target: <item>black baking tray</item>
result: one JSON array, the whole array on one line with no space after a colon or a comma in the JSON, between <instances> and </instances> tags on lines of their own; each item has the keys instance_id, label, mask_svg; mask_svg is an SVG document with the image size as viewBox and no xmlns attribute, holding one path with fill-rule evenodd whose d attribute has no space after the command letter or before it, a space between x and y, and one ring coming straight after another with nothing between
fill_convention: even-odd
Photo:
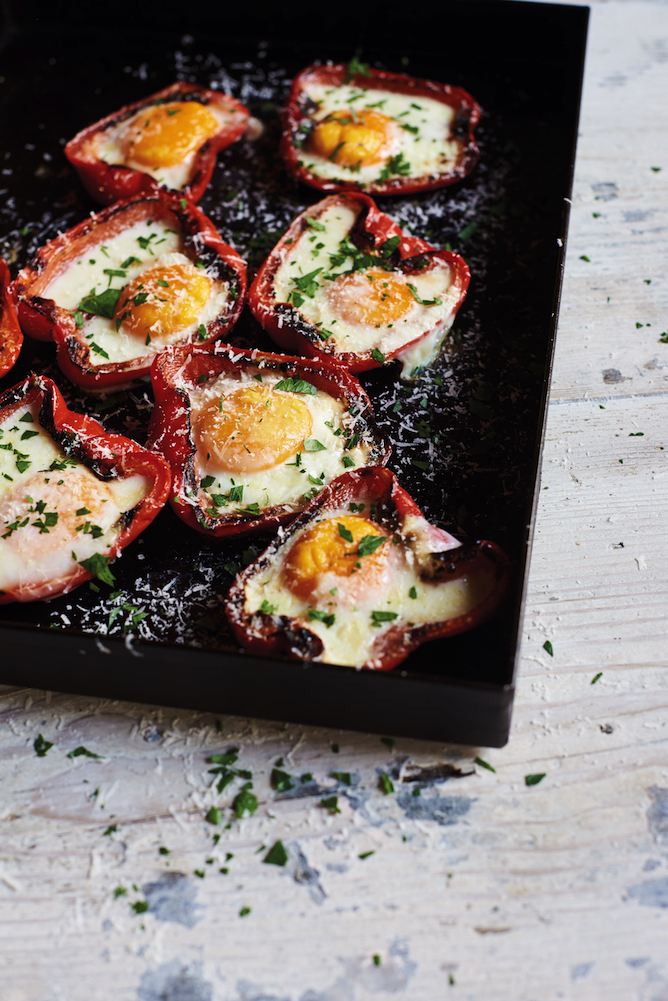
<instances>
[{"instance_id":1,"label":"black baking tray","mask_svg":"<svg viewBox=\"0 0 668 1001\"><path fill-rule=\"evenodd\" d=\"M262 138L223 150L201 207L249 262L252 274L294 215L321 196L287 177L278 158L279 111L292 76L312 61L347 62L354 56L375 66L465 87L482 105L479 166L470 178L452 187L405 198L378 199L379 206L418 236L461 252L473 271L469 296L456 321L447 354L412 384L401 386L395 369L362 376L379 421L395 443L390 465L430 519L463 539L488 538L502 545L513 561L513 584L506 605L490 622L466 634L426 644L389 674L250 656L236 648L222 611L232 563L243 566L267 541L215 542L194 533L167 508L114 565L117 590L94 592L86 586L56 600L0 608L0 681L67 692L487 746L503 746L508 737L566 237L589 8L533 3L433 0L409 7L368 2L354 15L344 5L326 5L315 15L312 5L198 5L186 13L152 1L132 6L125 0L97 12L82 4L14 3L4 26L0 91L0 250L15 274L40 245L95 210L62 154L63 143L87 124L180 78L223 88L240 98L266 126ZM109 428L143 441L152 398L149 385L127 393L87 399L55 367L53 346L27 341L17 366L0 384L4 390L33 368L53 376L73 408L95 415ZM272 347L247 310L232 336L233 343Z\"/></svg>"}]
</instances>

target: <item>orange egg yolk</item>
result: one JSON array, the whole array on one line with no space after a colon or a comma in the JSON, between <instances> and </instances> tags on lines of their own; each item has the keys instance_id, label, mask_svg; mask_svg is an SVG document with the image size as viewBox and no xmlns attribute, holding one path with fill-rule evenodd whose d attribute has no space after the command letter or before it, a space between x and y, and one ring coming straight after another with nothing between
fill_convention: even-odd
<instances>
[{"instance_id":1,"label":"orange egg yolk","mask_svg":"<svg viewBox=\"0 0 668 1001\"><path fill-rule=\"evenodd\" d=\"M212 280L192 265L188 264L163 265L143 272L121 292L115 309L114 318L121 321L123 331L145 339L148 334L151 338L169 335L187 328L197 320L211 293Z\"/></svg>"},{"instance_id":2,"label":"orange egg yolk","mask_svg":"<svg viewBox=\"0 0 668 1001\"><path fill-rule=\"evenodd\" d=\"M195 101L183 102L174 102L144 109L131 121L124 136L123 151L126 158L148 167L158 168L178 165L189 155L219 131L220 125L214 114L203 105Z\"/></svg>"},{"instance_id":3,"label":"orange egg yolk","mask_svg":"<svg viewBox=\"0 0 668 1001\"><path fill-rule=\"evenodd\" d=\"M309 139L309 148L311 152L342 166L351 167L366 166L379 162L389 155L396 128L389 117L370 109L364 109L359 112L345 111L335 112L327 116L323 121L316 125Z\"/></svg>"},{"instance_id":4,"label":"orange egg yolk","mask_svg":"<svg viewBox=\"0 0 668 1001\"><path fill-rule=\"evenodd\" d=\"M305 532L287 553L283 568L283 576L290 591L303 600L308 601L318 587L324 574L331 574L341 578L349 578L354 575L356 587L368 588L378 583L383 568L387 560L387 543L383 543L369 555L359 556L358 549L360 542L366 537L387 536L380 526L362 516L345 515L321 521Z\"/></svg>"},{"instance_id":5,"label":"orange egg yolk","mask_svg":"<svg viewBox=\"0 0 668 1001\"><path fill-rule=\"evenodd\" d=\"M405 281L397 273L386 272L379 268L370 268L364 271L348 272L337 279L327 291L330 304L337 317L346 322L376 326L395 322L403 317L412 307L414 299Z\"/></svg>"},{"instance_id":6,"label":"orange egg yolk","mask_svg":"<svg viewBox=\"0 0 668 1001\"><path fill-rule=\"evenodd\" d=\"M249 386L237 389L208 403L193 416L192 425L201 450L209 455L208 465L225 472L236 473L269 469L295 455L303 446L304 439L312 433L312 417L306 404L290 393L274 392L268 387Z\"/></svg>"},{"instance_id":7,"label":"orange egg yolk","mask_svg":"<svg viewBox=\"0 0 668 1001\"><path fill-rule=\"evenodd\" d=\"M8 522L23 521L28 517L28 523L8 536L8 543L18 554L34 559L36 552L53 552L64 545L75 546L78 538L94 535L92 529L94 525L106 531L109 525L109 514L105 511L112 497L108 487L86 469L68 469L66 473L58 474L59 484L55 475L36 474L23 480L18 488L4 500L0 508L0 535ZM84 532L88 523L88 532Z\"/></svg>"}]
</instances>

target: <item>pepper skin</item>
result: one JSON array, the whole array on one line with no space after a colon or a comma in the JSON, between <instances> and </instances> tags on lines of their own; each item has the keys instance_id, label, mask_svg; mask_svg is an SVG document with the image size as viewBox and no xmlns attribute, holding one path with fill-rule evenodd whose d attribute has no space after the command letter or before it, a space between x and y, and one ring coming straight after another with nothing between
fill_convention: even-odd
<instances>
[{"instance_id":1,"label":"pepper skin","mask_svg":"<svg viewBox=\"0 0 668 1001\"><path fill-rule=\"evenodd\" d=\"M18 321L15 298L11 284L11 276L7 265L4 260L0 259L0 378L9 372L19 357L23 341L23 335Z\"/></svg>"},{"instance_id":2,"label":"pepper skin","mask_svg":"<svg viewBox=\"0 0 668 1001\"><path fill-rule=\"evenodd\" d=\"M260 375L278 373L281 379L303 379L320 391L345 402L346 410L353 414L354 428L364 441L371 444L369 464L385 465L391 452L389 441L382 436L375 423L368 396L357 380L344 370L329 363L252 350L236 349L222 343L208 347L191 346L167 349L155 358L151 372L155 403L149 426L147 447L157 451L167 459L172 469L173 485L170 501L177 515L191 527L205 534L222 537L272 531L294 519L305 504L301 494L295 499L261 509L258 513L220 512L216 515L207 510L208 504L198 492L200 475L196 467L197 446L194 440L191 419L191 392L211 379L249 367ZM258 387L260 382L252 381L250 385ZM301 489L309 487L306 478ZM271 468L267 480L271 486Z\"/></svg>"},{"instance_id":3,"label":"pepper skin","mask_svg":"<svg viewBox=\"0 0 668 1001\"><path fill-rule=\"evenodd\" d=\"M452 184L466 177L475 168L479 153L474 137L474 131L479 121L481 109L475 100L463 89L436 82L370 68L364 73L351 73L345 65L313 65L306 68L294 79L283 115L283 134L280 150L289 172L308 185L326 192L359 189L371 194L394 195L406 195ZM455 111L450 137L458 142L459 148L454 165L445 171L419 176L392 176L363 184L350 175L339 179L320 176L304 165L308 156L301 144L309 139L314 122L314 105L304 90L310 84L318 84L330 88L348 84L362 90L377 89L409 96L412 102L424 97L447 105Z\"/></svg>"},{"instance_id":4,"label":"pepper skin","mask_svg":"<svg viewBox=\"0 0 668 1001\"><path fill-rule=\"evenodd\" d=\"M98 156L98 145L106 133L132 118L143 109L148 110L165 103L194 101L204 106L212 106L230 116L230 121L211 137L195 152L189 173L188 183L177 191L194 202L199 201L211 178L218 152L243 136L251 113L239 101L221 92L210 90L193 83L179 82L142 100L126 106L78 133L65 147L65 154L77 171L86 190L93 199L104 205L110 205L121 199L127 199L139 194L148 194L164 187L149 174L123 164L109 164Z\"/></svg>"},{"instance_id":5,"label":"pepper skin","mask_svg":"<svg viewBox=\"0 0 668 1001\"><path fill-rule=\"evenodd\" d=\"M405 234L393 220L379 209L369 196L353 191L348 191L327 197L298 216L262 265L249 291L249 306L256 319L278 345L287 352L339 363L355 374L392 362L408 348L412 348L428 337L432 330L424 330L418 336L386 353L383 360L371 349L361 352L338 351L332 339L324 340L317 326L308 322L297 307L287 302L276 302L274 283L278 271L293 245L307 234L328 209L341 204L360 211L350 235L352 240L364 253L374 255L381 267L386 263L407 276L418 273L432 261L442 261L449 266L452 278L453 299L451 309L443 324L445 335L465 297L470 279L470 271L463 258L452 252L438 249L418 238ZM397 239L399 244L388 259L381 256L383 245L390 239Z\"/></svg>"},{"instance_id":6,"label":"pepper skin","mask_svg":"<svg viewBox=\"0 0 668 1001\"><path fill-rule=\"evenodd\" d=\"M510 577L510 562L501 549L492 542L480 541L463 545L447 533L426 522L419 508L387 468L367 468L345 474L332 482L267 550L237 576L226 601L226 613L237 640L246 650L259 655L335 663L378 670L390 670L406 658L411 651L428 640L455 635L483 623L497 610L505 595ZM275 580L285 589L285 574L297 535L301 545L306 535L326 525L330 512L344 539L350 539L345 522L352 528L357 515L348 518L341 510L372 512L373 527L387 534L386 546L391 558L396 552L409 551L408 564L415 568L415 579L421 595L411 588L409 616L372 612L370 617L389 624L373 634L368 650L347 650L345 659L335 660L327 652L328 637L346 620L340 613L341 585L325 594L336 596L325 603L333 614L320 628L320 636L314 632L314 620L324 618L321 611L314 617L306 607L296 615L281 614L281 598ZM427 621L418 626L409 621L429 590L450 585L471 589L470 605L461 613L440 621ZM394 582L385 580L370 601L382 608ZM257 581L257 590L269 600L260 602L248 596ZM364 601L373 589L364 582L357 600ZM350 628L347 634L359 637L360 631ZM294 608L294 588L287 598Z\"/></svg>"},{"instance_id":7,"label":"pepper skin","mask_svg":"<svg viewBox=\"0 0 668 1001\"><path fill-rule=\"evenodd\" d=\"M44 298L42 293L66 266L136 223L149 218L167 222L180 234L182 252L192 261L200 262L217 279L227 282L231 290L225 309L206 325L205 337L199 331L187 336L206 342L217 340L225 336L235 324L242 310L246 292L246 267L238 253L223 241L213 224L196 206L182 198L158 191L118 203L91 216L38 250L32 261L21 270L14 284L18 305L18 318L24 333L39 340L54 340L57 346L57 361L64 374L75 384L90 392L100 392L112 387L126 386L149 372L156 350L124 361L96 364L83 326L77 326L76 317L85 314L77 310L60 308L51 298Z\"/></svg>"},{"instance_id":8,"label":"pepper skin","mask_svg":"<svg viewBox=\"0 0 668 1001\"><path fill-rule=\"evenodd\" d=\"M122 528L105 555L111 561L151 523L166 501L170 491L171 475L166 461L126 437L108 432L94 419L69 410L57 386L49 378L33 374L0 396L0 423L25 404L37 404L39 408L39 424L62 450L67 458L83 465L102 482L119 480L139 474L147 478L150 488L133 509L125 511L121 516ZM25 584L0 594L0 604L16 601L23 602L52 598L67 593L94 575L74 560L71 571L54 579ZM50 477L55 480L55 475L67 478L69 465L65 463L57 468L65 470ZM36 425L31 423L24 426L31 429ZM35 549L39 553L39 541Z\"/></svg>"}]
</instances>

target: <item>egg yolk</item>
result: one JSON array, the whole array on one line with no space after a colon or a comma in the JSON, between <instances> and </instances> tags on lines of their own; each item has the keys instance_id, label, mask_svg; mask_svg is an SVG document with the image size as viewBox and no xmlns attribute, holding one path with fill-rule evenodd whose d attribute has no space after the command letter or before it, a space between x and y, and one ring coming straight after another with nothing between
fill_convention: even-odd
<instances>
[{"instance_id":1,"label":"egg yolk","mask_svg":"<svg viewBox=\"0 0 668 1001\"><path fill-rule=\"evenodd\" d=\"M316 125L309 139L309 148L311 152L340 165L353 168L370 165L379 162L389 155L391 144L396 130L390 118L371 109L364 109L359 112L347 111L335 112L327 116L323 121Z\"/></svg>"},{"instance_id":2,"label":"egg yolk","mask_svg":"<svg viewBox=\"0 0 668 1001\"><path fill-rule=\"evenodd\" d=\"M355 577L356 589L371 587L378 584L381 573L387 561L387 544L383 543L368 555L360 555L358 551L360 542L366 537L387 537L385 532L377 524L360 516L345 515L321 521L305 532L287 553L282 574L290 591L307 602L317 589L324 574L332 574L336 577L345 578Z\"/></svg>"},{"instance_id":3,"label":"egg yolk","mask_svg":"<svg viewBox=\"0 0 668 1001\"><path fill-rule=\"evenodd\" d=\"M208 465L225 472L236 473L268 469L293 456L303 447L304 438L309 437L312 431L312 417L306 404L290 393L274 392L268 387L250 386L237 389L208 403L193 416L193 429L202 449L209 455Z\"/></svg>"},{"instance_id":4,"label":"egg yolk","mask_svg":"<svg viewBox=\"0 0 668 1001\"><path fill-rule=\"evenodd\" d=\"M191 264L174 264L155 267L143 272L122 291L115 308L114 319L121 322L123 331L145 339L148 334L152 338L168 335L185 329L197 320L211 293L212 280Z\"/></svg>"},{"instance_id":5,"label":"egg yolk","mask_svg":"<svg viewBox=\"0 0 668 1001\"><path fill-rule=\"evenodd\" d=\"M328 296L330 304L337 317L346 322L377 326L394 322L402 318L412 307L414 299L405 281L395 273L389 273L379 268L372 268L362 271L349 272L339 277L328 289Z\"/></svg>"},{"instance_id":6,"label":"egg yolk","mask_svg":"<svg viewBox=\"0 0 668 1001\"><path fill-rule=\"evenodd\" d=\"M126 158L148 167L158 168L178 165L190 154L219 131L219 122L210 110L196 101L184 102L173 102L144 109L130 122L124 137L123 152Z\"/></svg>"},{"instance_id":7,"label":"egg yolk","mask_svg":"<svg viewBox=\"0 0 668 1001\"><path fill-rule=\"evenodd\" d=\"M0 535L4 534L8 524L28 520L26 525L16 528L6 539L7 545L26 561L34 560L37 554L55 551L65 545L75 548L78 537L99 536L99 528L105 533L118 512L108 487L86 469L73 469L64 474L36 474L23 480L13 493L6 497L0 507Z\"/></svg>"}]
</instances>

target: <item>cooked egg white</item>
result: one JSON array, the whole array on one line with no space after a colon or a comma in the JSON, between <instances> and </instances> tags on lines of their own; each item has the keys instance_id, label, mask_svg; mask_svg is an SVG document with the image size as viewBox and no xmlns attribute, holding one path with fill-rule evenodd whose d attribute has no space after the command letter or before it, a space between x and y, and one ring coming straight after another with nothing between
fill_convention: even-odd
<instances>
[{"instance_id":1,"label":"cooked egg white","mask_svg":"<svg viewBox=\"0 0 668 1001\"><path fill-rule=\"evenodd\" d=\"M381 662L374 654L374 646L387 630L404 629L458 617L474 608L490 593L493 586L492 576L480 574L471 580L466 578L440 583L420 578L419 563L429 553L431 528L424 520L413 517L404 523L401 533L392 536L387 529L368 518L370 507L353 503L347 508L327 512L315 522L304 527L279 550L275 560L269 568L253 576L246 585L244 612L249 615L261 611L288 616L317 635L324 644L323 662L356 667L379 667ZM361 557L356 554L364 537L386 537L373 552ZM459 544L453 538L450 544L436 545L440 551L454 547Z\"/></svg>"},{"instance_id":2,"label":"cooked egg white","mask_svg":"<svg viewBox=\"0 0 668 1001\"><path fill-rule=\"evenodd\" d=\"M218 517L257 505L259 510L276 505L293 505L296 510L304 506L322 487L347 469L366 466L373 444L363 438L352 448L346 449L346 443L354 433L355 420L345 403L321 391L315 395L274 389L284 376L248 365L235 376L223 375L191 392L191 423L197 448L196 471L199 487L196 503Z\"/></svg>"},{"instance_id":3,"label":"cooked egg white","mask_svg":"<svg viewBox=\"0 0 668 1001\"><path fill-rule=\"evenodd\" d=\"M229 297L229 284L209 276L205 269L196 269L191 260L181 252L182 235L161 221L144 220L113 236L108 241L87 249L84 255L72 263L45 288L43 296L54 300L61 308L77 313L81 302L91 294L100 295L108 289L121 290L116 316L110 318L96 315L80 318L83 335L90 345L92 365L126 361L160 352L167 343L186 341L194 337L201 324L207 324L223 311ZM193 291L170 279L178 270L195 284ZM153 283L139 289L142 275L153 276ZM139 301L148 287L149 316L143 317L148 305ZM166 319L158 316L160 309L165 313ZM117 331L117 322L126 314ZM131 300L122 308L129 294Z\"/></svg>"},{"instance_id":4,"label":"cooked egg white","mask_svg":"<svg viewBox=\"0 0 668 1001\"><path fill-rule=\"evenodd\" d=\"M450 136L454 110L448 105L430 98L416 97L375 88L363 89L345 85L334 87L312 82L305 86L305 93L318 107L313 116L315 127L301 152L305 167L320 177L333 180L344 180L365 185L396 177L417 177L447 173L454 167L461 143Z\"/></svg>"},{"instance_id":5,"label":"cooked egg white","mask_svg":"<svg viewBox=\"0 0 668 1001\"><path fill-rule=\"evenodd\" d=\"M97 156L109 164L121 164L148 174L160 183L173 190L182 190L189 182L195 157L201 146L221 129L236 120L237 113L220 108L213 104L205 105L195 101L172 101L164 105L145 108L130 118L106 130L98 136ZM145 141L148 134L150 141Z\"/></svg>"},{"instance_id":6,"label":"cooked egg white","mask_svg":"<svg viewBox=\"0 0 668 1001\"><path fill-rule=\"evenodd\" d=\"M338 352L366 352L375 348L387 356L431 331L429 346L417 357L417 364L425 364L436 355L453 321L459 292L453 285L451 269L443 262L435 260L421 273L409 276L398 270L387 272L378 267L352 272L353 260L348 256L341 265L331 266L330 255L340 254L340 243L347 237L357 218L357 211L344 205L329 206L317 219L318 229L308 230L286 250L274 280L275 302L294 302L294 294L298 294L298 309L305 319L323 332L323 339ZM315 272L312 286L301 292L298 285L299 279ZM415 358L409 354L404 368L410 373L416 364Z\"/></svg>"},{"instance_id":7,"label":"cooked egg white","mask_svg":"<svg viewBox=\"0 0 668 1001\"><path fill-rule=\"evenodd\" d=\"M83 464L67 457L47 432L39 426L38 406L23 406L0 425L0 591L38 587L50 581L56 581L72 573L76 564L98 553L106 554L122 530L121 514L134 508L149 491L151 485L145 476L137 475L106 481L100 480Z\"/></svg>"}]
</instances>

